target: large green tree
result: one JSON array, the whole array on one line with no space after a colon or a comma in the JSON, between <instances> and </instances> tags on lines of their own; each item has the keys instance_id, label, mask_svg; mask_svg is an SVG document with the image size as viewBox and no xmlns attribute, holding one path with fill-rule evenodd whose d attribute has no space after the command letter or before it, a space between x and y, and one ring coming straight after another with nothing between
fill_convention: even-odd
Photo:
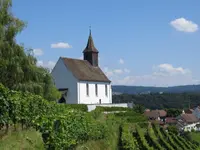
<instances>
[{"instance_id":1,"label":"large green tree","mask_svg":"<svg viewBox=\"0 0 200 150\"><path fill-rule=\"evenodd\" d=\"M5 86L11 89L19 90L24 91L28 91L35 94L41 95L50 100L55 100L60 96L59 92L56 90L54 84L53 86L52 78L48 69L36 66L37 60L33 55L31 49L25 49L23 45L19 45L16 41L16 36L23 30L26 25L23 21L15 17L11 12L12 2L11 0L0 0L0 82Z\"/></svg>"}]
</instances>

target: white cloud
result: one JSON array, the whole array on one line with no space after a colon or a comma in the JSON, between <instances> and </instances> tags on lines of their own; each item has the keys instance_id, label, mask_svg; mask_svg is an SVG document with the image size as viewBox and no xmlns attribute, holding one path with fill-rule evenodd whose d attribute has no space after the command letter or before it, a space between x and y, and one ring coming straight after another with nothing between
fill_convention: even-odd
<instances>
[{"instance_id":1,"label":"white cloud","mask_svg":"<svg viewBox=\"0 0 200 150\"><path fill-rule=\"evenodd\" d=\"M146 75L143 75L139 76L128 76L120 78L121 77L117 78L111 79L113 83L113 84L118 85L127 85L144 86L162 86L160 87L166 86L164 87L169 86L184 85L195 84L199 84L199 81L192 78L192 76L162 76Z\"/></svg>"},{"instance_id":2,"label":"white cloud","mask_svg":"<svg viewBox=\"0 0 200 150\"><path fill-rule=\"evenodd\" d=\"M39 66L50 69L50 70L54 68L52 67L54 67L56 63L53 61L49 61L45 62L41 60L37 61L37 66Z\"/></svg>"},{"instance_id":3,"label":"white cloud","mask_svg":"<svg viewBox=\"0 0 200 150\"><path fill-rule=\"evenodd\" d=\"M83 60L83 56L81 56L77 59L79 59Z\"/></svg>"},{"instance_id":4,"label":"white cloud","mask_svg":"<svg viewBox=\"0 0 200 150\"><path fill-rule=\"evenodd\" d=\"M35 56L39 56L43 55L43 53L42 49L33 49L33 53Z\"/></svg>"},{"instance_id":5,"label":"white cloud","mask_svg":"<svg viewBox=\"0 0 200 150\"><path fill-rule=\"evenodd\" d=\"M198 25L193 22L189 20L187 20L184 18L180 18L176 19L170 22L170 25L176 29L176 30L184 32L196 32L198 29Z\"/></svg>"},{"instance_id":6,"label":"white cloud","mask_svg":"<svg viewBox=\"0 0 200 150\"><path fill-rule=\"evenodd\" d=\"M190 74L191 73L190 70L182 68L183 67L174 67L170 64L164 63L166 64L161 64L157 66L154 66L153 69L155 70L154 74L156 75L160 74L165 75L171 75L184 74L182 75L186 74Z\"/></svg>"},{"instance_id":7,"label":"white cloud","mask_svg":"<svg viewBox=\"0 0 200 150\"><path fill-rule=\"evenodd\" d=\"M113 71L109 70L108 67L104 67L104 69L103 70L106 75L106 76L110 77L113 76Z\"/></svg>"},{"instance_id":8,"label":"white cloud","mask_svg":"<svg viewBox=\"0 0 200 150\"><path fill-rule=\"evenodd\" d=\"M130 70L126 68L124 70L125 73L130 73Z\"/></svg>"},{"instance_id":9,"label":"white cloud","mask_svg":"<svg viewBox=\"0 0 200 150\"><path fill-rule=\"evenodd\" d=\"M56 63L52 61L48 61L47 66L48 68L53 69L53 67L54 67Z\"/></svg>"},{"instance_id":10,"label":"white cloud","mask_svg":"<svg viewBox=\"0 0 200 150\"><path fill-rule=\"evenodd\" d=\"M152 67L152 73L151 73L144 75L134 75L116 74L112 74L112 76L110 76L110 79L114 85L124 85L149 86L169 86L182 85L195 84L199 84L200 82L200 80L194 79L193 75L192 77L192 72L188 69L181 67L174 67L173 65L169 64L165 63L167 64L162 64L155 66Z\"/></svg>"},{"instance_id":11,"label":"white cloud","mask_svg":"<svg viewBox=\"0 0 200 150\"><path fill-rule=\"evenodd\" d=\"M116 69L112 71L117 74L122 74L123 72L124 71L120 69Z\"/></svg>"},{"instance_id":12,"label":"white cloud","mask_svg":"<svg viewBox=\"0 0 200 150\"><path fill-rule=\"evenodd\" d=\"M57 43L51 44L51 48L66 48L64 49L72 48L72 46L70 44L62 42Z\"/></svg>"},{"instance_id":13,"label":"white cloud","mask_svg":"<svg viewBox=\"0 0 200 150\"><path fill-rule=\"evenodd\" d=\"M121 58L120 57L119 62L120 64L124 64L124 60Z\"/></svg>"},{"instance_id":14,"label":"white cloud","mask_svg":"<svg viewBox=\"0 0 200 150\"><path fill-rule=\"evenodd\" d=\"M126 73L126 74L131 72L130 71L130 70L126 68L124 69L109 69L108 67L104 67L103 72L104 70L104 72L108 77L112 77L115 76L115 77L119 75L122 75Z\"/></svg>"},{"instance_id":15,"label":"white cloud","mask_svg":"<svg viewBox=\"0 0 200 150\"><path fill-rule=\"evenodd\" d=\"M107 73L106 71L106 76L110 77L113 76L113 72L112 71L108 71Z\"/></svg>"},{"instance_id":16,"label":"white cloud","mask_svg":"<svg viewBox=\"0 0 200 150\"><path fill-rule=\"evenodd\" d=\"M108 67L104 67L103 70L105 74L109 77L120 75L122 75L127 74L131 72L130 70L126 68L122 69L109 69Z\"/></svg>"},{"instance_id":17,"label":"white cloud","mask_svg":"<svg viewBox=\"0 0 200 150\"><path fill-rule=\"evenodd\" d=\"M38 62L37 60L37 66L42 66L43 65L43 61L39 60Z\"/></svg>"}]
</instances>

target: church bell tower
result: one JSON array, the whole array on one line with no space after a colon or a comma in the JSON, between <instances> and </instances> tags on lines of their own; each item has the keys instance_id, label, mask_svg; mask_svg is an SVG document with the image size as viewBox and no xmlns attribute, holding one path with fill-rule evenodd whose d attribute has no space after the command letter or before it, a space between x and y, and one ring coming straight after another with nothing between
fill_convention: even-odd
<instances>
[{"instance_id":1,"label":"church bell tower","mask_svg":"<svg viewBox=\"0 0 200 150\"><path fill-rule=\"evenodd\" d=\"M98 67L98 53L99 53L97 49L95 48L91 32L91 28L90 31L88 40L87 45L83 52L84 58L84 60L87 60L92 66L97 67Z\"/></svg>"}]
</instances>

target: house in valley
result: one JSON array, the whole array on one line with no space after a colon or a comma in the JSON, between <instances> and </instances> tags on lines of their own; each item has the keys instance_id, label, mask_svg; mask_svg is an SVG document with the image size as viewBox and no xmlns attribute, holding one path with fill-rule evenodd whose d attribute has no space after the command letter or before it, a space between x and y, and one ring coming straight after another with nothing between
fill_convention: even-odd
<instances>
[{"instance_id":1,"label":"house in valley","mask_svg":"<svg viewBox=\"0 0 200 150\"><path fill-rule=\"evenodd\" d=\"M99 52L95 47L90 29L90 32L86 48L83 51L83 60L79 59L60 57L52 71L52 75L54 80L54 82L58 90L62 92L62 97L60 100L60 102L72 104L112 104L112 95L111 82L101 69L99 66L98 58L98 54Z\"/></svg>"},{"instance_id":2,"label":"house in valley","mask_svg":"<svg viewBox=\"0 0 200 150\"><path fill-rule=\"evenodd\" d=\"M144 115L148 117L149 120L159 120L157 121L165 122L165 119L167 115L167 112L164 110L145 110Z\"/></svg>"},{"instance_id":3,"label":"house in valley","mask_svg":"<svg viewBox=\"0 0 200 150\"><path fill-rule=\"evenodd\" d=\"M198 106L193 110L192 114L194 114L199 120L200 118L200 106Z\"/></svg>"},{"instance_id":4,"label":"house in valley","mask_svg":"<svg viewBox=\"0 0 200 150\"><path fill-rule=\"evenodd\" d=\"M170 125L176 125L177 123L177 119L174 117L166 117L165 120L165 124Z\"/></svg>"},{"instance_id":5,"label":"house in valley","mask_svg":"<svg viewBox=\"0 0 200 150\"><path fill-rule=\"evenodd\" d=\"M191 131L193 130L198 131L200 130L199 126L200 128L200 123L198 118L193 114L186 114L184 113L182 114L176 118L177 120L177 127L178 127L180 131Z\"/></svg>"}]
</instances>

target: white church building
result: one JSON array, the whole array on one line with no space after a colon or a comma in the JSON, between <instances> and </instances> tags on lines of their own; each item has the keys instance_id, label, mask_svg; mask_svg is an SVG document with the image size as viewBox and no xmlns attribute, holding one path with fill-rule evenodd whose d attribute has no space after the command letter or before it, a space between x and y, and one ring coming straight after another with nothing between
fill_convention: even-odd
<instances>
[{"instance_id":1,"label":"white church building","mask_svg":"<svg viewBox=\"0 0 200 150\"><path fill-rule=\"evenodd\" d=\"M90 32L86 48L83 51L83 56L84 56L83 60L79 59L68 58L64 57L60 57L52 71L52 75L57 89L63 93L60 102L71 104L112 104L112 95L111 82L101 69L98 64L98 50L95 48L92 36L90 30Z\"/></svg>"}]
</instances>

